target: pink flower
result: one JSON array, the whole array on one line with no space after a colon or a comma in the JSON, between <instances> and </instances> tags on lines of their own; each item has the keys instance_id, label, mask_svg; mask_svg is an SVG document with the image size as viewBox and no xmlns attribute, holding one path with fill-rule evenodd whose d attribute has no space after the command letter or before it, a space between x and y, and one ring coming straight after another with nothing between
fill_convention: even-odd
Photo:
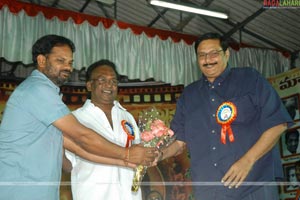
<instances>
[{"instance_id":1,"label":"pink flower","mask_svg":"<svg viewBox=\"0 0 300 200\"><path fill-rule=\"evenodd\" d=\"M167 128L166 127L165 123L161 120L159 119L157 119L153 121L152 125L155 126L163 128Z\"/></svg>"},{"instance_id":2,"label":"pink flower","mask_svg":"<svg viewBox=\"0 0 300 200\"><path fill-rule=\"evenodd\" d=\"M164 135L166 131L166 129L154 129L153 131L152 129L152 134L156 137L160 137Z\"/></svg>"},{"instance_id":3,"label":"pink flower","mask_svg":"<svg viewBox=\"0 0 300 200\"><path fill-rule=\"evenodd\" d=\"M163 121L156 119L158 120L154 120L151 124L150 129L153 130L160 129L158 130L163 130L167 128Z\"/></svg>"},{"instance_id":4,"label":"pink flower","mask_svg":"<svg viewBox=\"0 0 300 200\"><path fill-rule=\"evenodd\" d=\"M174 134L174 132L170 129L169 128L167 132L168 134L168 135L172 137Z\"/></svg>"},{"instance_id":5,"label":"pink flower","mask_svg":"<svg viewBox=\"0 0 300 200\"><path fill-rule=\"evenodd\" d=\"M146 126L146 130L141 133L141 138L144 143L145 146L152 147L158 147L158 148L162 146L168 145L168 143L172 141L171 137L175 134L174 133L171 129L167 127L163 121L158 119L156 119L152 121L148 121Z\"/></svg>"},{"instance_id":6,"label":"pink flower","mask_svg":"<svg viewBox=\"0 0 300 200\"><path fill-rule=\"evenodd\" d=\"M156 131L163 130L163 128L161 127L156 126L152 124L151 125L150 130L152 131Z\"/></svg>"},{"instance_id":7,"label":"pink flower","mask_svg":"<svg viewBox=\"0 0 300 200\"><path fill-rule=\"evenodd\" d=\"M148 142L152 140L152 138L153 140L155 136L153 135L151 131L145 131L141 133L141 139L146 142Z\"/></svg>"}]
</instances>

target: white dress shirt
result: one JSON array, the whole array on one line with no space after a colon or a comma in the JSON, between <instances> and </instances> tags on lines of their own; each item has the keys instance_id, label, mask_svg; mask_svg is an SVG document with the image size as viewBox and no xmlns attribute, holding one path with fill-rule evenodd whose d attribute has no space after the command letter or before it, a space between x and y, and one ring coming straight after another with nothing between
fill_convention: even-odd
<instances>
[{"instance_id":1,"label":"white dress shirt","mask_svg":"<svg viewBox=\"0 0 300 200\"><path fill-rule=\"evenodd\" d=\"M136 193L131 191L132 180L134 175L134 169L124 167L94 163L83 159L70 152L66 152L67 157L72 163L73 169L71 173L71 179L73 199L76 200L133 200L142 200L140 188ZM94 130L110 141L118 145L125 147L127 139L127 135L122 126L120 121L125 120L131 124L134 130L135 136L134 143L140 143L140 133L134 118L131 114L116 101L115 100L111 115L113 123L113 130L105 114L101 109L97 107L88 99L82 107L74 111L73 112L74 116L84 125Z\"/></svg>"}]
</instances>

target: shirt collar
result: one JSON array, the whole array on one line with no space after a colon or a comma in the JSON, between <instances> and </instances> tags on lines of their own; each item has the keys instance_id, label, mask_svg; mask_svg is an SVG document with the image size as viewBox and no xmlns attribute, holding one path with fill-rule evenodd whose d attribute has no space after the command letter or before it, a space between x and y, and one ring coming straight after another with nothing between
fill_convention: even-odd
<instances>
[{"instance_id":1,"label":"shirt collar","mask_svg":"<svg viewBox=\"0 0 300 200\"><path fill-rule=\"evenodd\" d=\"M123 110L126 110L117 100L114 100L113 104L114 102L114 107L116 107ZM90 99L87 99L84 105L85 106L89 106L96 107L91 101Z\"/></svg>"},{"instance_id":2,"label":"shirt collar","mask_svg":"<svg viewBox=\"0 0 300 200\"><path fill-rule=\"evenodd\" d=\"M46 82L57 91L57 93L61 95L60 92L60 87L59 87L52 82L45 74L36 69L34 71L33 69L32 76L36 76L41 78L45 80L45 82Z\"/></svg>"},{"instance_id":3,"label":"shirt collar","mask_svg":"<svg viewBox=\"0 0 300 200\"><path fill-rule=\"evenodd\" d=\"M126 110L119 102L115 100L114 102L114 106L115 106L123 110Z\"/></svg>"},{"instance_id":4,"label":"shirt collar","mask_svg":"<svg viewBox=\"0 0 300 200\"><path fill-rule=\"evenodd\" d=\"M227 65L225 69L222 74L215 79L213 83L214 84L219 84L223 82L228 76L230 73L231 69L230 65ZM202 75L202 84L206 83L207 84L211 84L207 79L207 78L203 73Z\"/></svg>"}]
</instances>

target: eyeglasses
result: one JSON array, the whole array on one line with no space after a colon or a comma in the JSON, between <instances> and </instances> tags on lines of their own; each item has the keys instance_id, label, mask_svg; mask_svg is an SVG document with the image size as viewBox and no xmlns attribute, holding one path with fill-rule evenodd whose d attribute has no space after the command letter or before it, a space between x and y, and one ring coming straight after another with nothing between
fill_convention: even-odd
<instances>
[{"instance_id":1,"label":"eyeglasses","mask_svg":"<svg viewBox=\"0 0 300 200\"><path fill-rule=\"evenodd\" d=\"M198 58L202 60L206 59L207 55L209 58L214 58L218 57L220 52L223 51L222 49L220 50L214 50L207 53L200 53L198 54Z\"/></svg>"},{"instance_id":2,"label":"eyeglasses","mask_svg":"<svg viewBox=\"0 0 300 200\"><path fill-rule=\"evenodd\" d=\"M108 79L102 77L95 79L91 79L91 81L98 81L99 85L108 84L109 84L113 86L117 86L119 82L117 79Z\"/></svg>"}]
</instances>

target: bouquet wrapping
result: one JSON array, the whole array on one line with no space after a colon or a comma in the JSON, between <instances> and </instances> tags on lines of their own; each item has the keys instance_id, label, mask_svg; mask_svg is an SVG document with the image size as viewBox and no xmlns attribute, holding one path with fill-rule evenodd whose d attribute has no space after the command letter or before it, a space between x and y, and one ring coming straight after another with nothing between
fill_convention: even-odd
<instances>
[{"instance_id":1,"label":"bouquet wrapping","mask_svg":"<svg viewBox=\"0 0 300 200\"><path fill-rule=\"evenodd\" d=\"M138 125L140 129L141 133L141 137L142 143L145 147L155 147L159 150L160 150L169 145L175 140L174 132L169 128L166 125L163 121L159 119L160 116L158 111L153 107L143 112L142 113L139 117ZM132 186L131 190L134 192L137 192L141 184L142 180L144 176L147 171L147 166L139 165L138 165L135 170Z\"/></svg>"}]
</instances>

